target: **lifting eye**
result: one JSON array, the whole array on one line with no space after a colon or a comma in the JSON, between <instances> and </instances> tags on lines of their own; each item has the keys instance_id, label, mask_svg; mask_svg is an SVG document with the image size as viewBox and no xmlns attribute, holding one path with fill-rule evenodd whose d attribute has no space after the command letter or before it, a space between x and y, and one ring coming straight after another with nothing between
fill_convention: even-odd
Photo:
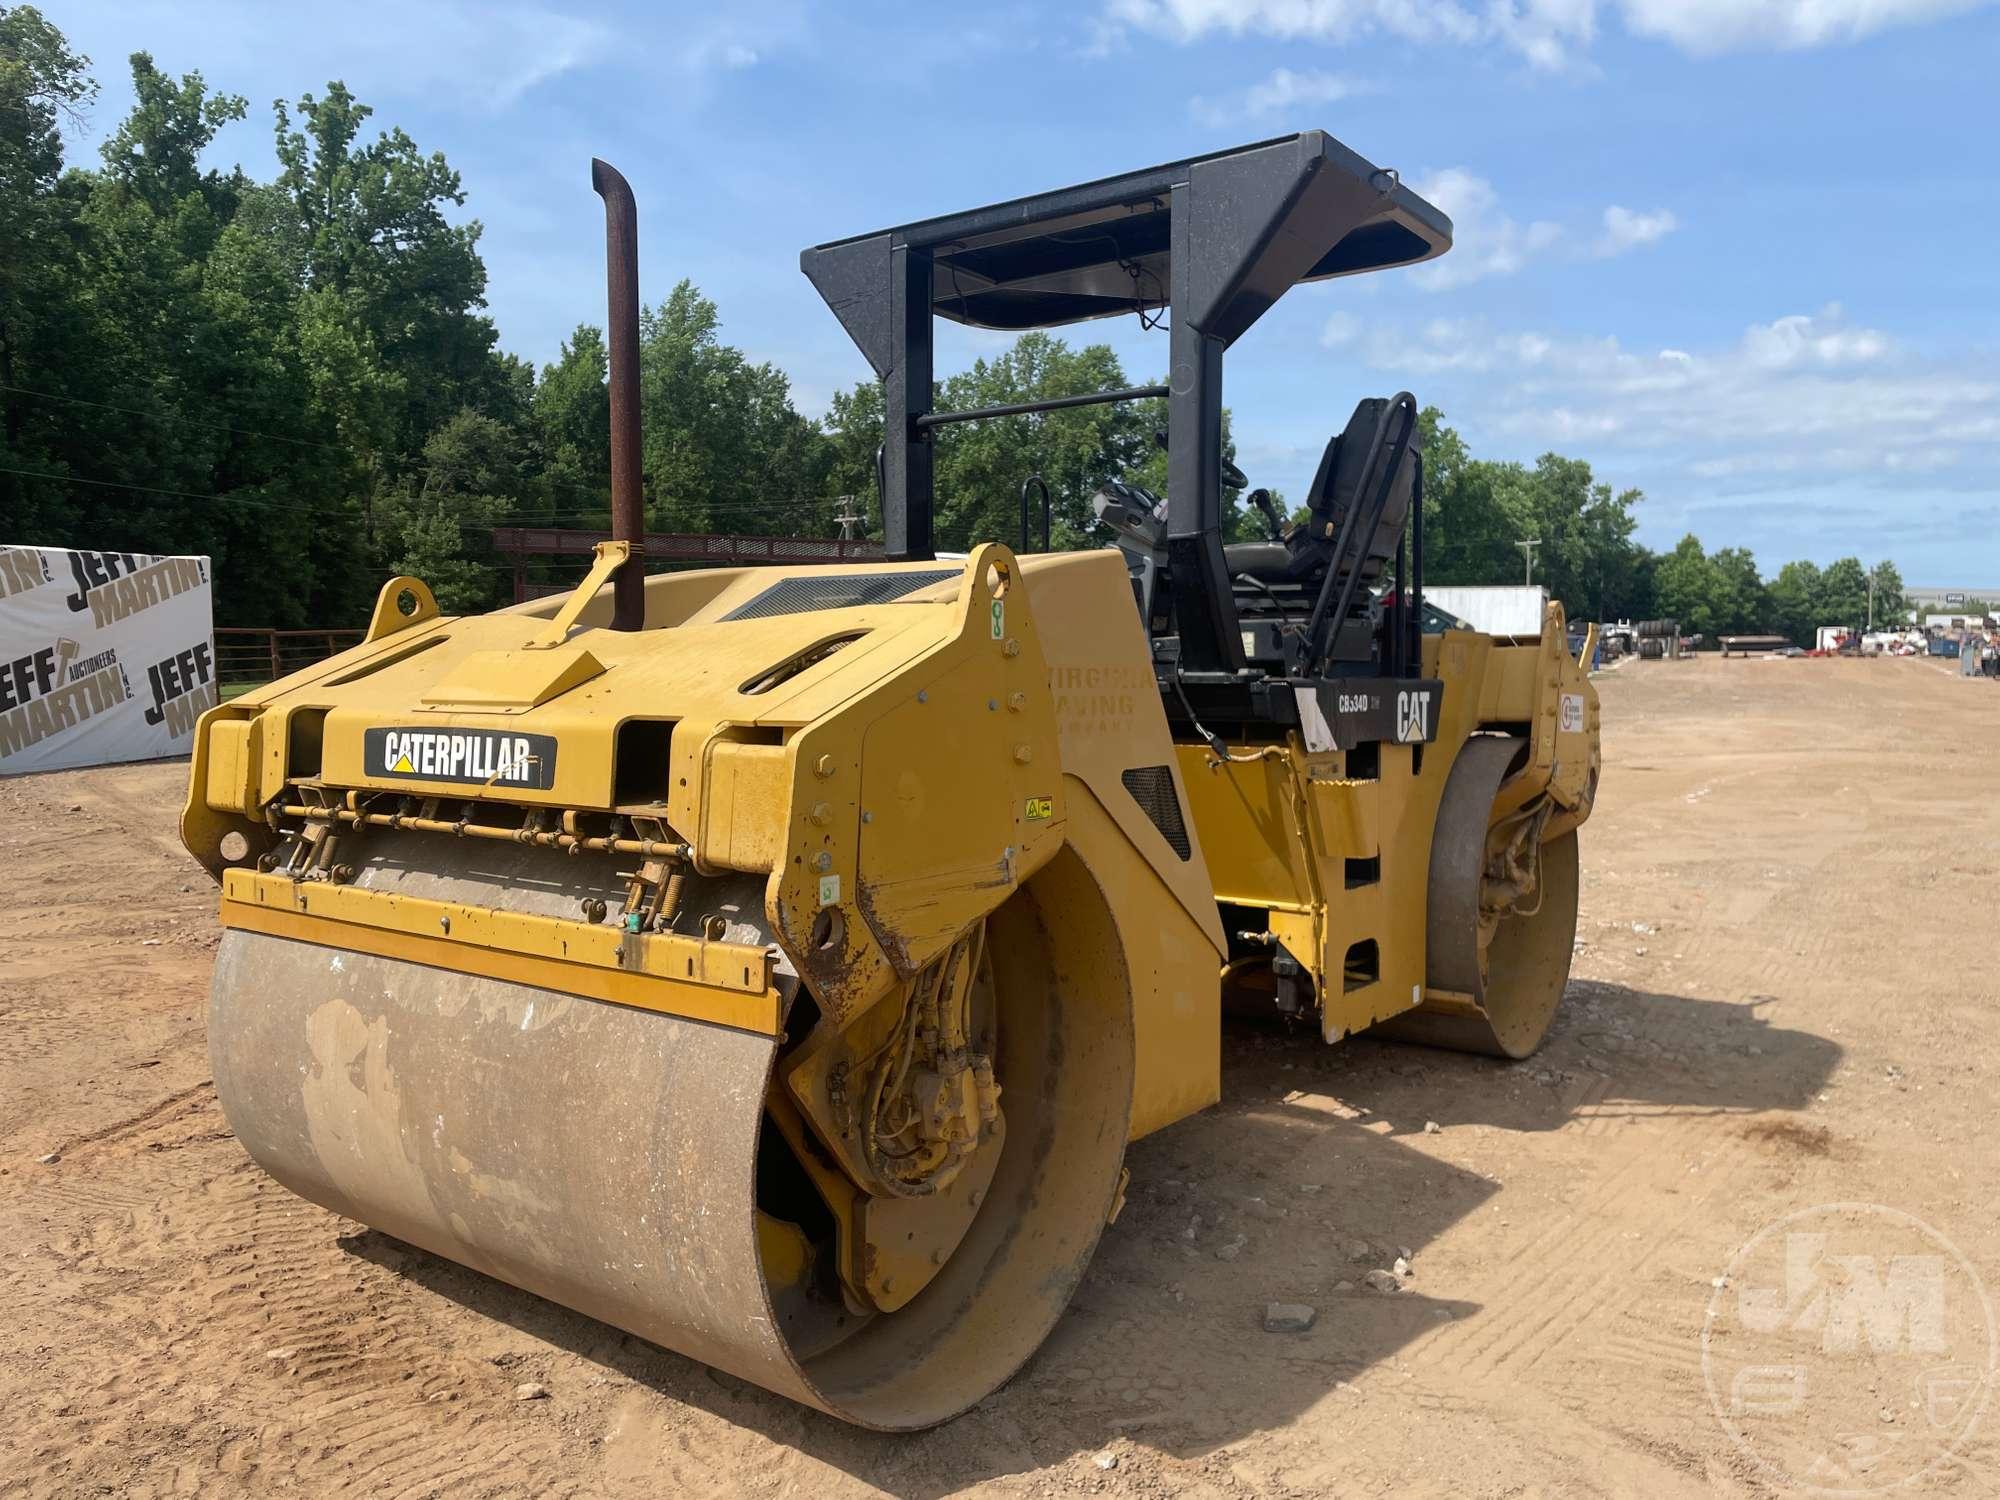
<instances>
[{"instance_id":1,"label":"lifting eye","mask_svg":"<svg viewBox=\"0 0 2000 1500\"><path fill-rule=\"evenodd\" d=\"M817 952L826 953L836 952L840 947L844 936L844 922L840 913L836 908L822 908L814 919L809 937L810 946Z\"/></svg>"}]
</instances>

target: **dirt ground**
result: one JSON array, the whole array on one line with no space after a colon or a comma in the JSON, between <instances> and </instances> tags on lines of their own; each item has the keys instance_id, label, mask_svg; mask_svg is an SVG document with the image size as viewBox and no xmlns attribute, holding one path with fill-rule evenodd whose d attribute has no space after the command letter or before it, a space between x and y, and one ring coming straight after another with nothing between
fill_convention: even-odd
<instances>
[{"instance_id":1,"label":"dirt ground","mask_svg":"<svg viewBox=\"0 0 2000 1500\"><path fill-rule=\"evenodd\" d=\"M1359 1040L1335 1048L1248 1021L1228 1026L1223 1104L1133 1147L1131 1196L1055 1335L1013 1383L961 1420L915 1438L860 1433L294 1200L251 1166L227 1130L208 1081L204 1024L215 898L173 834L184 768L167 763L0 782L0 1491L8 1494L813 1495L1746 1494L1783 1488L1716 1420L1703 1377L1703 1322L1735 1250L1785 1213L1832 1201L1882 1203L1942 1231L1988 1287L2000 1290L1993 891L2000 886L2000 691L1915 660L1634 663L1601 678L1606 764L1598 812L1584 832L1584 893L1574 981L1550 1044L1519 1066ZM2000 1413L1919 1488L1958 1496L2000 1493ZM1886 1355L1860 1374L1888 1437L1921 1436ZM1278 1335L1260 1326L1273 1299L1316 1305L1311 1331ZM1408 1253L1403 1291L1370 1291L1362 1277Z\"/></svg>"}]
</instances>

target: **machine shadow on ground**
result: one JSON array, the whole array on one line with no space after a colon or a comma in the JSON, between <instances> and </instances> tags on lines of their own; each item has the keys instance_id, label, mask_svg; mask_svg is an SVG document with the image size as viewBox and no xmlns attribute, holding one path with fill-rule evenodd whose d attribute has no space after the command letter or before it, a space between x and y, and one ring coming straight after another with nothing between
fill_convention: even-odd
<instances>
[{"instance_id":1,"label":"machine shadow on ground","mask_svg":"<svg viewBox=\"0 0 2000 1500\"><path fill-rule=\"evenodd\" d=\"M1264 1019L1226 1022L1223 1104L1134 1145L1130 1194L1057 1329L1013 1381L970 1413L929 1433L897 1436L864 1432L369 1230L344 1242L347 1248L475 1311L586 1358L610 1373L766 1438L907 1500L920 1500L1100 1450L1122 1438L1188 1460L1288 1422L1370 1367L1392 1362L1447 1322L1479 1319L1485 1308L1428 1294L1423 1273L1425 1248L1465 1216L1505 1195L1502 1185L1402 1138L1468 1123L1517 1132L1557 1130L1583 1113L1736 1112L1798 1110L1827 1080L1842 1053L1832 1041L1766 1021L1763 1001L1738 1005L1577 981L1547 1047L1528 1063L1512 1064L1359 1038L1334 1049ZM1272 1334L1261 1323L1270 1301L1311 1302L1319 1319L1306 1334ZM1399 1293L1371 1292L1365 1278L1407 1252L1417 1272Z\"/></svg>"},{"instance_id":2,"label":"machine shadow on ground","mask_svg":"<svg viewBox=\"0 0 2000 1500\"><path fill-rule=\"evenodd\" d=\"M1737 1003L1649 991L1601 981L1572 980L1550 1034L1533 1058L1515 1063L1359 1037L1298 1063L1338 1090L1344 1101L1387 1120L1394 1136L1421 1132L1428 1121L1444 1126L1478 1124L1525 1131L1561 1129L1583 1112L1597 1117L1673 1113L1742 1113L1804 1109L1825 1086L1844 1055L1836 1041L1780 1023L1787 1007L1781 998L1762 994Z\"/></svg>"}]
</instances>

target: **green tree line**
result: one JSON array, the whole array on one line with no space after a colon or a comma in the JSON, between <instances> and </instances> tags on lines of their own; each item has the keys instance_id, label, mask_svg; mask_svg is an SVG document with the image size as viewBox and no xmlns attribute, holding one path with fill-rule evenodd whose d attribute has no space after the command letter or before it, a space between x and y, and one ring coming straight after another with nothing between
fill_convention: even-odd
<instances>
[{"instance_id":1,"label":"green tree line","mask_svg":"<svg viewBox=\"0 0 2000 1500\"><path fill-rule=\"evenodd\" d=\"M1908 608L1900 572L1888 559L1869 566L1849 556L1821 568L1809 561L1788 562L1767 582L1747 549L1732 547L1709 552L1692 532L1668 552L1655 553L1634 540L1642 492L1598 481L1586 461L1545 453L1534 464L1476 459L1435 407L1424 410L1426 578L1440 584L1519 583L1527 572L1520 542L1534 540L1533 581L1547 585L1574 620L1678 618L1685 632L1709 635L1775 633L1810 646L1820 625L1900 624Z\"/></svg>"},{"instance_id":2,"label":"green tree line","mask_svg":"<svg viewBox=\"0 0 2000 1500\"><path fill-rule=\"evenodd\" d=\"M135 104L89 166L65 160L64 129L81 127L98 90L87 62L34 7L0 7L0 534L23 543L211 555L221 622L284 626L359 622L383 579L404 570L432 578L448 608L480 608L502 600L508 584L486 539L491 525L511 521L601 527L608 517L608 415L602 330L581 326L543 370L502 351L485 305L486 273L459 174L399 129L374 130L370 109L341 84L271 108L279 171L269 182L205 165L249 119L248 101L210 89L198 71L172 78L142 52L129 59ZM830 477L842 451L827 429L796 411L784 373L721 342L717 307L685 281L645 314L642 335L648 521L654 528L826 534L837 505Z\"/></svg>"},{"instance_id":3,"label":"green tree line","mask_svg":"<svg viewBox=\"0 0 2000 1500\"><path fill-rule=\"evenodd\" d=\"M213 91L197 71L172 78L142 52L129 59L136 104L89 165L65 160L64 127L80 127L98 91L88 63L33 6L0 7L0 536L25 543L212 556L220 623L289 626L358 623L388 575L418 573L453 611L503 603L512 582L488 538L495 524L608 525L607 347L601 327L580 325L543 369L503 352L485 305L486 274L459 174L399 129L373 130L371 110L341 84L271 108L279 171L270 182L204 165L250 117L246 99ZM882 395L872 381L840 395L823 421L799 413L785 373L723 341L719 308L686 280L642 312L641 371L646 519L652 530L829 536L844 504L860 505L879 536L874 490ZM1020 484L1039 472L1054 491L1057 546L1089 540L1088 495L1105 476L1149 470L1155 404L1056 412L938 433L939 545L1015 534ZM982 405L1130 385L1110 348L1034 335L940 384L942 404ZM574 578L576 560L544 570Z\"/></svg>"},{"instance_id":4,"label":"green tree line","mask_svg":"<svg viewBox=\"0 0 2000 1500\"><path fill-rule=\"evenodd\" d=\"M88 165L65 158L64 129L81 127L98 91L88 63L33 6L0 6L0 541L212 556L219 623L288 626L359 624L384 578L405 571L427 578L451 611L485 609L508 599L512 577L489 543L494 525L543 523L598 530L608 524L607 350L601 327L581 324L542 369L503 351L486 305L480 229L457 171L398 129L375 129L371 110L340 83L270 108L279 171L268 181L208 165L251 120L248 100L212 90L198 71L170 77L144 52L129 58L135 104ZM1548 453L1531 465L1475 459L1435 409L1425 411L1427 575L1435 582L1516 582L1522 538L1539 538L1534 570L1580 619L1678 615L1692 631L1781 630L1803 640L1815 624L1863 620L1868 576L1857 561L1788 564L1767 585L1740 548L1706 554L1694 536L1659 556L1633 541L1640 492L1599 482L1586 461ZM882 390L871 380L835 395L824 419L800 413L784 372L724 342L719 307L685 280L642 313L641 372L646 516L651 529L829 537L849 504L879 536L875 456L882 439ZM1088 499L1107 476L1164 491L1163 401L1072 408L935 431L939 547L1017 536L1020 489L1033 474L1050 484L1056 548L1103 545ZM936 405L950 410L1134 385L1113 349L1036 332L938 383ZM1875 568L1877 619L1900 608L1900 581L1888 563ZM1231 538L1261 535L1261 524L1233 499L1225 522ZM540 577L575 578L580 561L542 564Z\"/></svg>"}]
</instances>

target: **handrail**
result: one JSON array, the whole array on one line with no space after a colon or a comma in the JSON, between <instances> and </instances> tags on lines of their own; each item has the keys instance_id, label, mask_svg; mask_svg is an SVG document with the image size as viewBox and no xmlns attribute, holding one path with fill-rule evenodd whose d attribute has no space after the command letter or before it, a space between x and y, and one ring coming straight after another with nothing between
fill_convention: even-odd
<instances>
[{"instance_id":1,"label":"handrail","mask_svg":"<svg viewBox=\"0 0 2000 1500\"><path fill-rule=\"evenodd\" d=\"M965 410L924 413L914 418L912 425L920 431L947 424L1125 401L1164 397L1170 395L1170 388L1163 384L1096 392Z\"/></svg>"},{"instance_id":2,"label":"handrail","mask_svg":"<svg viewBox=\"0 0 2000 1500\"><path fill-rule=\"evenodd\" d=\"M1052 503L1050 487L1040 474L1032 474L1023 482L1020 493L1020 553L1030 552L1030 524L1029 495L1032 488L1039 487L1042 499L1043 524L1042 529L1042 552L1052 551Z\"/></svg>"}]
</instances>

